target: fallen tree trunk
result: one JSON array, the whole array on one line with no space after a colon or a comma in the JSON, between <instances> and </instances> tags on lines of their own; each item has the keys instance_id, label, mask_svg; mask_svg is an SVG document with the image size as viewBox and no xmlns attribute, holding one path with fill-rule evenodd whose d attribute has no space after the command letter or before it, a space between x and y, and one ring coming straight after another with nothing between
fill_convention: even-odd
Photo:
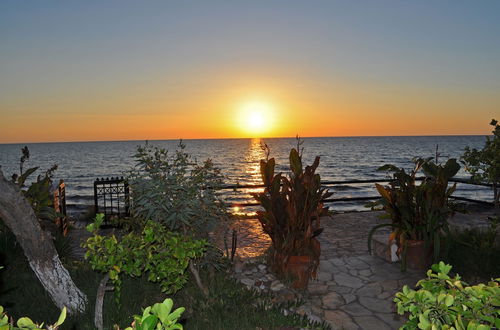
<instances>
[{"instance_id":1,"label":"fallen tree trunk","mask_svg":"<svg viewBox=\"0 0 500 330\"><path fill-rule=\"evenodd\" d=\"M0 217L15 236L17 241L22 248L31 268L46 290L57 307L61 309L66 306L68 313L77 313L82 312L86 309L87 298L75 285L69 273L62 264L52 241L48 234L41 229L39 222L31 206L22 194L18 186L6 180L0 169Z\"/></svg>"}]
</instances>

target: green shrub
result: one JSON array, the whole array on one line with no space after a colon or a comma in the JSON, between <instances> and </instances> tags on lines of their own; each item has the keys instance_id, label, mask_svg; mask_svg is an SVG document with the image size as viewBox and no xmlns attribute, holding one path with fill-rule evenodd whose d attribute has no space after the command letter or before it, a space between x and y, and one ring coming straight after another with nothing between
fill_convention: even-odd
<instances>
[{"instance_id":1,"label":"green shrub","mask_svg":"<svg viewBox=\"0 0 500 330\"><path fill-rule=\"evenodd\" d=\"M142 315L134 315L134 321L131 327L126 328L125 330L164 330L183 329L183 326L179 323L177 321L185 309L183 306L172 311L173 303L172 299L167 298L161 303L157 303L152 306L149 306L145 308Z\"/></svg>"},{"instance_id":2,"label":"green shrub","mask_svg":"<svg viewBox=\"0 0 500 330\"><path fill-rule=\"evenodd\" d=\"M409 321L400 329L483 329L500 328L500 278L491 281L487 284L481 284L470 286L460 280L459 274L452 278L448 275L452 267L441 262L433 265L431 270L427 271L427 278L419 281L416 285L421 288L413 291L405 285L401 292L396 293L395 303L399 314L409 313Z\"/></svg>"},{"instance_id":3,"label":"green shrub","mask_svg":"<svg viewBox=\"0 0 500 330\"><path fill-rule=\"evenodd\" d=\"M187 236L168 231L165 227L158 223L151 221L146 222L143 230L138 233L132 232L125 235L119 239L114 235L106 237L98 234L98 230L104 219L104 214L98 214L95 223L87 225L87 230L93 234L83 245L87 250L85 257L89 262L94 270L108 273L110 280L115 284L115 294L119 297L120 279L120 274L126 274L133 277L137 277L147 274L148 280L152 282L159 282L163 292L170 293L177 292L187 281L189 275L185 272L191 259L200 258L203 254L207 244L205 240L195 240Z\"/></svg>"},{"instance_id":4,"label":"green shrub","mask_svg":"<svg viewBox=\"0 0 500 330\"><path fill-rule=\"evenodd\" d=\"M209 159L200 164L189 156L184 150L185 146L181 143L173 156L169 155L167 150L148 145L138 148L135 157L137 163L128 176L128 181L131 187L132 201L131 210L134 216L148 220L152 220L163 224L170 230L184 233L200 238L207 238L209 233L220 220L227 218L226 208L216 189L221 186L223 177L220 172Z\"/></svg>"},{"instance_id":5,"label":"green shrub","mask_svg":"<svg viewBox=\"0 0 500 330\"><path fill-rule=\"evenodd\" d=\"M0 330L40 330L44 329L53 330L57 330L64 321L66 317L66 308L63 308L57 321L52 325L48 325L47 324L45 328L43 323L37 324L27 317L23 317L19 319L16 323L17 327L13 325L14 323L12 319L9 323L9 318L4 312L3 306L0 306Z\"/></svg>"},{"instance_id":6,"label":"green shrub","mask_svg":"<svg viewBox=\"0 0 500 330\"><path fill-rule=\"evenodd\" d=\"M446 258L446 262L452 265L455 271L459 273L469 282L475 283L493 278L500 274L500 264L499 260L500 252L500 245L496 242L497 238L497 228L500 222L500 218L496 217L490 217L490 226L486 228L473 228L461 230L454 230L450 231L449 240L449 252Z\"/></svg>"}]
</instances>

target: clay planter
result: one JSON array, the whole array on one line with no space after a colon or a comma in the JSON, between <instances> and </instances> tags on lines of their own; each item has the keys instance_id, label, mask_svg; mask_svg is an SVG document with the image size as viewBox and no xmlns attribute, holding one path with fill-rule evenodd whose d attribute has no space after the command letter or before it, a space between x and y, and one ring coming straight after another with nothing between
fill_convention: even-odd
<instances>
[{"instance_id":1,"label":"clay planter","mask_svg":"<svg viewBox=\"0 0 500 330\"><path fill-rule=\"evenodd\" d=\"M432 263L432 259L433 247L432 245L425 248L425 244L423 240L408 240L406 250L406 264L407 268L417 270L422 270L429 269Z\"/></svg>"},{"instance_id":2,"label":"clay planter","mask_svg":"<svg viewBox=\"0 0 500 330\"><path fill-rule=\"evenodd\" d=\"M292 278L291 287L295 289L304 289L307 287L309 279L312 275L313 265L313 258L310 256L290 256L287 263L285 267L285 276Z\"/></svg>"},{"instance_id":3,"label":"clay planter","mask_svg":"<svg viewBox=\"0 0 500 330\"><path fill-rule=\"evenodd\" d=\"M307 287L309 279L316 277L316 273L317 263L319 259L320 251L320 243L314 237L311 241L311 252L313 255L288 256L278 253L274 253L274 260L270 260L273 271L287 279L291 280L290 286L295 289L304 289Z\"/></svg>"}]
</instances>

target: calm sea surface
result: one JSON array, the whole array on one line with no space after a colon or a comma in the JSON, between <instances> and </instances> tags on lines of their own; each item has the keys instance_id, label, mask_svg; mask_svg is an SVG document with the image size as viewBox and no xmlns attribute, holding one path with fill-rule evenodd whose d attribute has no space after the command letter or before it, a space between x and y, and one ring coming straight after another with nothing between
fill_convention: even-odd
<instances>
[{"instance_id":1,"label":"calm sea surface","mask_svg":"<svg viewBox=\"0 0 500 330\"><path fill-rule=\"evenodd\" d=\"M466 146L481 148L485 140L484 136L419 136L415 137L341 137L303 138L304 162L309 165L317 154L321 159L318 171L323 180L341 180L387 178L386 173L376 171L379 166L389 163L410 169L412 165L411 161L412 157L433 157L438 144L442 160L449 158L459 158ZM60 165L54 179L65 179L67 189L68 211L74 214L82 212L93 203L93 181L99 177L123 176L134 164L133 156L138 145L144 144L144 141L115 141L111 142L82 142L19 144L0 144L0 165L6 177L19 172L19 161L22 146L27 145L30 151L30 158L24 169L38 165L44 171L54 164ZM186 151L200 161L211 158L227 178L227 183L260 184L259 161L264 156L259 139L213 139L211 140L185 140ZM272 157L276 157L277 171L288 171L288 151L297 144L294 138L264 139L270 148ZM333 185L334 198L376 195L373 184L355 185ZM490 189L470 185L460 184L456 195L479 199L492 200L492 193ZM251 190L247 189L237 193L229 192L227 198L233 202L253 201L248 194ZM339 203L332 205L334 211L363 210L362 203ZM180 141L174 140L149 141L149 143L174 151ZM461 169L457 177L467 177L466 173Z\"/></svg>"}]
</instances>

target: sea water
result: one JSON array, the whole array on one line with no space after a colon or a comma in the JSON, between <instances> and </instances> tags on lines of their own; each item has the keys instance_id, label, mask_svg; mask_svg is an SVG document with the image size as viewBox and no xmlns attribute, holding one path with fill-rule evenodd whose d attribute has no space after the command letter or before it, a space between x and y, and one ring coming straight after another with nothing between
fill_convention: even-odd
<instances>
[{"instance_id":1,"label":"sea water","mask_svg":"<svg viewBox=\"0 0 500 330\"><path fill-rule=\"evenodd\" d=\"M484 144L485 136L401 136L397 137L331 137L303 138L303 164L311 164L315 156L320 156L320 164L317 171L325 181L336 181L387 178L387 173L376 170L381 166L388 163L409 169L413 167L412 158L417 157L434 157L438 145L439 161L445 161L449 158L459 158L463 153L466 146L481 148ZM69 212L75 214L83 211L93 205L93 183L96 178L123 176L135 165L134 156L137 146L144 145L146 141L108 141L102 142L33 143L25 144L0 144L0 166L6 177L19 172L19 160L21 156L21 148L27 145L30 151L30 157L24 168L40 166L39 174L54 164L58 165L54 182L64 178L66 185L66 194ZM296 147L297 143L296 138L270 138L268 139L207 139L185 140L186 151L200 162L209 158L220 168L228 184L261 184L259 169L259 161L266 156L260 144L265 143L270 147L270 156L275 158L277 165L276 170L286 173L289 169L288 155L291 148ZM335 192L334 198L376 196L374 184L337 184L329 188ZM493 200L490 188L460 184L455 195L484 200ZM236 192L230 191L226 192L226 199L231 202L253 202L250 193L257 189L241 189ZM364 210L363 202L336 202L330 207L337 211ZM179 145L179 140L162 140L160 141L148 141L149 144L168 149L173 153ZM462 168L456 177L465 178L470 177Z\"/></svg>"}]
</instances>

